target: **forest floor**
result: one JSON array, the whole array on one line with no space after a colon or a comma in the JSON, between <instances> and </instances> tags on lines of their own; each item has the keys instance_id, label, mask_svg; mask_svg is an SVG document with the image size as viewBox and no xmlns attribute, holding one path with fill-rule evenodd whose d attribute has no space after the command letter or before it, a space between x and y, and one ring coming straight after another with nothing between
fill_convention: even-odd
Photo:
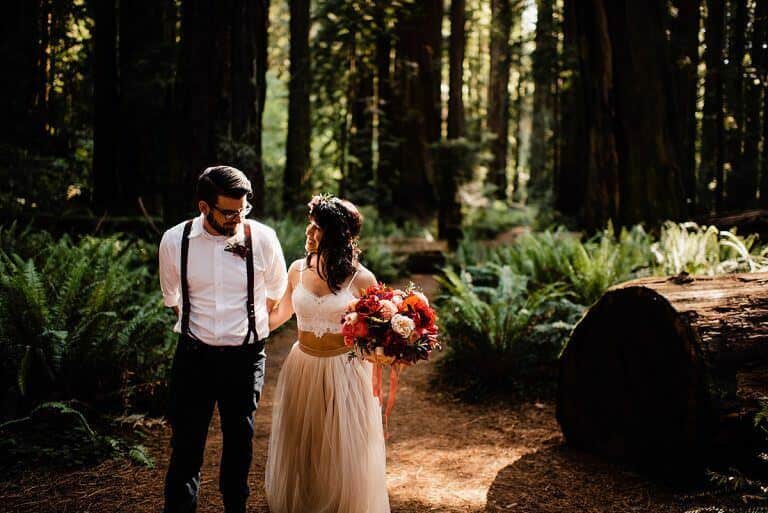
<instances>
[{"instance_id":1,"label":"forest floor","mask_svg":"<svg viewBox=\"0 0 768 513\"><path fill-rule=\"evenodd\" d=\"M433 361L417 365L403 372L397 400L389 425L391 434L387 444L387 484L393 513L448 512L630 512L667 513L716 504L719 499L710 495L676 491L627 469L565 447L550 401L533 401L514 404L467 404L432 385L439 354ZM162 426L155 428L148 446L157 466L153 469L142 468L123 460L108 460L94 467L76 470L27 472L7 479L0 476L0 512L148 513L162 511L164 475L169 456L169 428ZM250 475L251 496L249 502L250 512L269 512L263 492L264 467L271 423L272 401L279 370L295 338L295 329L282 329L268 345L267 379L261 404L255 415L254 459ZM222 441L217 414L208 435L198 512L210 513L223 511L217 483ZM413 276L431 296L437 287L430 276Z\"/></svg>"}]
</instances>

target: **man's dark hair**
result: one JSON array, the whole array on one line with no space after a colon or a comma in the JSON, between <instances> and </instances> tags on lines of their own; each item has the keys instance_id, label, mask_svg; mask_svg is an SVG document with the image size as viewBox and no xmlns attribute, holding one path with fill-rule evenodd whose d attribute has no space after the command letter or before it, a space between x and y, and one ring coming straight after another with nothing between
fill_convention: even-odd
<instances>
[{"instance_id":1,"label":"man's dark hair","mask_svg":"<svg viewBox=\"0 0 768 513\"><path fill-rule=\"evenodd\" d=\"M248 198L252 198L252 192L251 183L243 172L235 168L228 166L212 166L204 170L200 175L197 182L196 195L198 201L204 201L210 206L215 206L217 201L217 196L220 195L235 199L239 199L246 194Z\"/></svg>"}]
</instances>

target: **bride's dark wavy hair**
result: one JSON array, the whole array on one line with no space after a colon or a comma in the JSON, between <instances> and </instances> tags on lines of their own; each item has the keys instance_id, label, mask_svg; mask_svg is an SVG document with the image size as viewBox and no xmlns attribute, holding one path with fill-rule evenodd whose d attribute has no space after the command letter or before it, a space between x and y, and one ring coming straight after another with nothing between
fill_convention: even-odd
<instances>
[{"instance_id":1,"label":"bride's dark wavy hair","mask_svg":"<svg viewBox=\"0 0 768 513\"><path fill-rule=\"evenodd\" d=\"M359 253L357 242L361 229L363 217L355 206L349 201L330 196L325 195L313 197L309 204L309 218L317 224L322 230L323 234L317 250L318 276L325 281L333 293L339 290L344 282L354 271L354 263ZM307 266L310 266L311 254L306 257Z\"/></svg>"}]
</instances>

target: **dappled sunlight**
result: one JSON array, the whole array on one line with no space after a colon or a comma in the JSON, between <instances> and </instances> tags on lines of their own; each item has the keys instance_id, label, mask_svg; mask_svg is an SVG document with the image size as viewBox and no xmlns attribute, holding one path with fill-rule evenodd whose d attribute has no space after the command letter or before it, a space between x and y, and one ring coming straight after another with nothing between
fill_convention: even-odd
<instances>
[{"instance_id":1,"label":"dappled sunlight","mask_svg":"<svg viewBox=\"0 0 768 513\"><path fill-rule=\"evenodd\" d=\"M441 449L430 444L416 447L409 443L402 443L389 448L388 475L388 484L391 500L416 500L431 504L439 504L444 506L480 508L484 507L488 491L499 471L518 460L524 453L520 448L508 448L491 445L475 445L462 449Z\"/></svg>"}]
</instances>

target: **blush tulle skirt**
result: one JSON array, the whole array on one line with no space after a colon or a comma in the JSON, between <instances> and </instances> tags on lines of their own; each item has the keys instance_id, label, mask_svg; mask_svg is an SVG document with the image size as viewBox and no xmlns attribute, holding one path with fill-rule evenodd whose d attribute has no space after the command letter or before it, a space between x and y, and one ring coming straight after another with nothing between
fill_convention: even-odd
<instances>
[{"instance_id":1,"label":"blush tulle skirt","mask_svg":"<svg viewBox=\"0 0 768 513\"><path fill-rule=\"evenodd\" d=\"M385 476L386 455L380 406L372 391L372 364L358 359L349 360L348 356L317 357L304 353L296 342L293 346L280 371L274 399L273 416L265 477L266 498L272 513L389 513L390 509Z\"/></svg>"}]
</instances>

